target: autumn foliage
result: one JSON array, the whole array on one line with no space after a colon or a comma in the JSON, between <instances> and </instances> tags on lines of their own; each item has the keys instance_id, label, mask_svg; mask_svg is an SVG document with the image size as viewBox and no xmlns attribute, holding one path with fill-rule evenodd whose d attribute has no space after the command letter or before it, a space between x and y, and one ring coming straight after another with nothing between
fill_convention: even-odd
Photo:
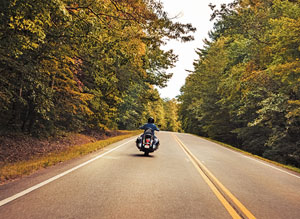
<instances>
[{"instance_id":1,"label":"autumn foliage","mask_svg":"<svg viewBox=\"0 0 300 219\"><path fill-rule=\"evenodd\" d=\"M47 0L28 1L24 0L2 0L0 6L0 134L19 132L37 136L49 136L64 132L74 131L78 132L90 129L102 130L124 128L136 128L139 123L146 121L146 117L152 114L151 102L162 101L154 88L154 85L164 87L171 74L166 74L166 69L173 66L178 57L171 51L165 51L160 48L165 39L177 39L183 41L193 40L190 33L196 30L189 24L183 24L170 21L160 2L152 0Z\"/></svg>"}]
</instances>

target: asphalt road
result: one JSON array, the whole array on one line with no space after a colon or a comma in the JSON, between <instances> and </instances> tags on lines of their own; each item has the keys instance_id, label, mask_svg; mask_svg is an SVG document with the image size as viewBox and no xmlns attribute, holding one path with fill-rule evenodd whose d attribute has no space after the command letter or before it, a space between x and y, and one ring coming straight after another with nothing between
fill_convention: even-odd
<instances>
[{"instance_id":1,"label":"asphalt road","mask_svg":"<svg viewBox=\"0 0 300 219\"><path fill-rule=\"evenodd\" d=\"M231 218L300 218L300 176L278 167L244 155L192 135L166 132L157 133L161 143L160 148L155 152L146 158L135 146L134 138L127 139L112 145L99 152L65 163L52 167L20 180L0 186L0 218L104 218Z\"/></svg>"}]
</instances>

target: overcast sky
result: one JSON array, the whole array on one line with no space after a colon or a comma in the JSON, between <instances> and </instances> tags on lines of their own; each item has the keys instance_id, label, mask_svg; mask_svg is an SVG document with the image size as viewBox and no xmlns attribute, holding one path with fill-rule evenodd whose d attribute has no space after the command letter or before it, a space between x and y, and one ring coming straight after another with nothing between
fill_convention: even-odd
<instances>
[{"instance_id":1,"label":"overcast sky","mask_svg":"<svg viewBox=\"0 0 300 219\"><path fill-rule=\"evenodd\" d=\"M168 82L168 86L162 89L158 89L160 93L162 98L173 98L180 94L180 90L181 86L185 84L185 79L188 74L185 70L193 70L193 61L198 58L195 52L195 48L202 48L203 44L203 39L208 38L208 33L213 27L213 22L209 21L210 19L211 9L207 6L211 3L219 6L223 3L229 3L234 0L161 0L164 6L165 11L171 16L169 17L175 17L176 15L180 15L178 19L174 20L183 23L190 23L198 29L194 34L195 40L191 42L183 43L175 41L169 41L165 49L173 49L175 53L179 56L179 60L176 64L176 67L168 70L167 72L171 72L174 73L172 79Z\"/></svg>"}]
</instances>

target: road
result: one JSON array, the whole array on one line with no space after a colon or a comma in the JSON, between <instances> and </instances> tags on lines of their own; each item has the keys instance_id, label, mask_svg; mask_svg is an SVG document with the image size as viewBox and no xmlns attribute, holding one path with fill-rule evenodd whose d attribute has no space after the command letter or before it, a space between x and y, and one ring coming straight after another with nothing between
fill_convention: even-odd
<instances>
[{"instance_id":1,"label":"road","mask_svg":"<svg viewBox=\"0 0 300 219\"><path fill-rule=\"evenodd\" d=\"M6 219L13 218L143 218L270 218L300 218L300 175L283 169L231 150L193 135L165 132L161 132L157 134L161 142L160 149L146 158L135 146L134 138L127 139L109 146L103 150L93 154L43 170L37 173L11 183L0 186L0 218Z\"/></svg>"}]
</instances>

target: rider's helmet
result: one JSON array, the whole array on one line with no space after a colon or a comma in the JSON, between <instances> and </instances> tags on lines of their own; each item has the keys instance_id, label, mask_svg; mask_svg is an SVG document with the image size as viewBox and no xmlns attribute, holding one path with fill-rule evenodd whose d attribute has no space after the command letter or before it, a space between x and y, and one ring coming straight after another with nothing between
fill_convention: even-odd
<instances>
[{"instance_id":1,"label":"rider's helmet","mask_svg":"<svg viewBox=\"0 0 300 219\"><path fill-rule=\"evenodd\" d=\"M148 120L148 123L154 123L154 120L151 116Z\"/></svg>"}]
</instances>

